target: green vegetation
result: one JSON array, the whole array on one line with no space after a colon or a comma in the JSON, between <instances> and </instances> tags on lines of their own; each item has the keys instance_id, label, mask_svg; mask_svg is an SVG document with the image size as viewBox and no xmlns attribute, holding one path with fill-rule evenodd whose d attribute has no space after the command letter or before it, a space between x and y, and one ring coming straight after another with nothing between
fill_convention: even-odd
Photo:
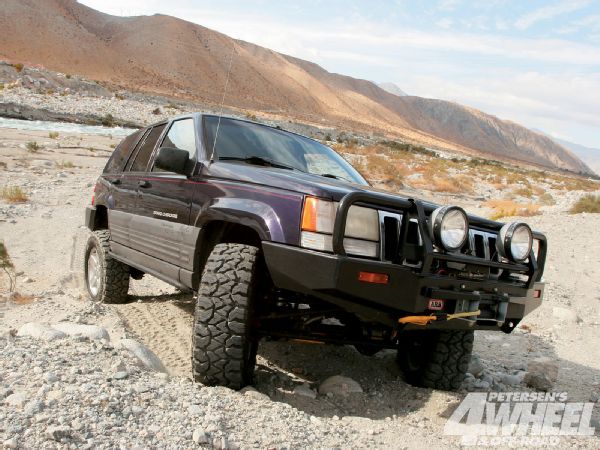
<instances>
[{"instance_id":1,"label":"green vegetation","mask_svg":"<svg viewBox=\"0 0 600 450\"><path fill-rule=\"evenodd\" d=\"M43 147L39 145L36 141L31 141L26 144L27 151L31 153L36 153L43 148Z\"/></svg>"},{"instance_id":2,"label":"green vegetation","mask_svg":"<svg viewBox=\"0 0 600 450\"><path fill-rule=\"evenodd\" d=\"M100 119L103 126L109 127L113 127L116 125L114 117L109 113L108 113Z\"/></svg>"},{"instance_id":3,"label":"green vegetation","mask_svg":"<svg viewBox=\"0 0 600 450\"><path fill-rule=\"evenodd\" d=\"M48 135L50 139L57 139L59 137L59 133L55 131L50 131Z\"/></svg>"},{"instance_id":4,"label":"green vegetation","mask_svg":"<svg viewBox=\"0 0 600 450\"><path fill-rule=\"evenodd\" d=\"M570 214L584 213L600 213L600 196L589 194L582 197L574 204L570 210Z\"/></svg>"},{"instance_id":5,"label":"green vegetation","mask_svg":"<svg viewBox=\"0 0 600 450\"><path fill-rule=\"evenodd\" d=\"M395 141L380 141L379 144L398 151L421 154L433 157L436 157L437 155L436 151L429 150L424 147Z\"/></svg>"}]
</instances>

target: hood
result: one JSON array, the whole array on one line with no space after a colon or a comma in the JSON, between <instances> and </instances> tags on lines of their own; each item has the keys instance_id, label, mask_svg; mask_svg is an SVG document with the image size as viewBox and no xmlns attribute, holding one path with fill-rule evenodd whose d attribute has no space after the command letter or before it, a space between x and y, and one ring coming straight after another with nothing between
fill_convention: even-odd
<instances>
[{"instance_id":1,"label":"hood","mask_svg":"<svg viewBox=\"0 0 600 450\"><path fill-rule=\"evenodd\" d=\"M323 198L329 198L338 202L342 197L351 192L371 192L380 194L391 195L389 192L368 186L351 183L341 180L285 169L252 165L243 163L221 162L215 162L203 170L203 175L216 178L270 187Z\"/></svg>"}]
</instances>

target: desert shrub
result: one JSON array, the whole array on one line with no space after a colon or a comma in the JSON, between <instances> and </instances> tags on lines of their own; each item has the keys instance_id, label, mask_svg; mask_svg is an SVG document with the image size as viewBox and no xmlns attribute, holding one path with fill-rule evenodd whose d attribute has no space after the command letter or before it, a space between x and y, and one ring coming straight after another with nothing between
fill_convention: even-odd
<instances>
[{"instance_id":1,"label":"desert shrub","mask_svg":"<svg viewBox=\"0 0 600 450\"><path fill-rule=\"evenodd\" d=\"M43 147L39 145L36 141L31 141L26 144L26 146L27 150L31 153L36 153L43 148Z\"/></svg>"},{"instance_id":2,"label":"desert shrub","mask_svg":"<svg viewBox=\"0 0 600 450\"><path fill-rule=\"evenodd\" d=\"M180 109L180 107L174 103L171 102L166 105L165 104L165 108L173 109L178 110Z\"/></svg>"},{"instance_id":3,"label":"desert shrub","mask_svg":"<svg viewBox=\"0 0 600 450\"><path fill-rule=\"evenodd\" d=\"M57 169L64 169L73 168L76 166L70 161L60 161L55 164Z\"/></svg>"},{"instance_id":4,"label":"desert shrub","mask_svg":"<svg viewBox=\"0 0 600 450\"><path fill-rule=\"evenodd\" d=\"M55 131L50 131L48 135L50 139L57 139L59 137L59 133Z\"/></svg>"},{"instance_id":5,"label":"desert shrub","mask_svg":"<svg viewBox=\"0 0 600 450\"><path fill-rule=\"evenodd\" d=\"M574 214L586 212L587 213L600 213L600 196L589 194L580 198L570 209L570 213Z\"/></svg>"},{"instance_id":6,"label":"desert shrub","mask_svg":"<svg viewBox=\"0 0 600 450\"><path fill-rule=\"evenodd\" d=\"M328 132L324 138L325 141L330 142L332 141L331 133L330 135Z\"/></svg>"},{"instance_id":7,"label":"desert shrub","mask_svg":"<svg viewBox=\"0 0 600 450\"><path fill-rule=\"evenodd\" d=\"M2 91L3 90L5 86L3 85L5 84L0 82L0 91Z\"/></svg>"},{"instance_id":8,"label":"desert shrub","mask_svg":"<svg viewBox=\"0 0 600 450\"><path fill-rule=\"evenodd\" d=\"M472 193L474 188L472 180L468 177L464 175L456 176L448 178L439 178L437 177L432 180L431 188L430 189L437 192L454 193L458 194L461 193Z\"/></svg>"},{"instance_id":9,"label":"desert shrub","mask_svg":"<svg viewBox=\"0 0 600 450\"><path fill-rule=\"evenodd\" d=\"M549 193L543 193L539 198L539 202L543 205L547 206L551 206L556 204L556 202L552 195Z\"/></svg>"},{"instance_id":10,"label":"desert shrub","mask_svg":"<svg viewBox=\"0 0 600 450\"><path fill-rule=\"evenodd\" d=\"M3 187L0 191L0 198L1 198L10 203L21 203L25 202L29 199L27 195L20 187L16 186L9 186Z\"/></svg>"},{"instance_id":11,"label":"desert shrub","mask_svg":"<svg viewBox=\"0 0 600 450\"><path fill-rule=\"evenodd\" d=\"M5 170L7 167L7 163L3 161L0 161L0 169Z\"/></svg>"},{"instance_id":12,"label":"desert shrub","mask_svg":"<svg viewBox=\"0 0 600 450\"><path fill-rule=\"evenodd\" d=\"M3 241L0 241L0 268L5 269L10 269L14 268L13 264Z\"/></svg>"},{"instance_id":13,"label":"desert shrub","mask_svg":"<svg viewBox=\"0 0 600 450\"><path fill-rule=\"evenodd\" d=\"M504 217L519 216L526 217L538 215L540 214L539 210L540 206L532 203L526 204L520 204L510 200L491 200L486 202L486 206L491 207L493 211L489 219L496 220Z\"/></svg>"},{"instance_id":14,"label":"desert shrub","mask_svg":"<svg viewBox=\"0 0 600 450\"><path fill-rule=\"evenodd\" d=\"M395 163L380 155L367 155L367 173L370 179L378 179L383 182L401 185L405 174L405 169L401 164Z\"/></svg>"},{"instance_id":15,"label":"desert shrub","mask_svg":"<svg viewBox=\"0 0 600 450\"><path fill-rule=\"evenodd\" d=\"M532 189L528 186L524 186L513 190L513 194L517 196L519 196L527 198L531 198L534 194Z\"/></svg>"},{"instance_id":16,"label":"desert shrub","mask_svg":"<svg viewBox=\"0 0 600 450\"><path fill-rule=\"evenodd\" d=\"M115 98L119 100L124 100L126 99L125 95L122 94L117 92L117 93L114 94Z\"/></svg>"},{"instance_id":17,"label":"desert shrub","mask_svg":"<svg viewBox=\"0 0 600 450\"><path fill-rule=\"evenodd\" d=\"M389 141L385 140L379 142L379 144L385 146L394 150L406 152L415 153L421 154L429 156L437 156L437 152L424 148L426 147L411 144L394 141Z\"/></svg>"},{"instance_id":18,"label":"desert shrub","mask_svg":"<svg viewBox=\"0 0 600 450\"><path fill-rule=\"evenodd\" d=\"M72 77L72 75L71 74L67 74L64 76L68 79L71 79Z\"/></svg>"},{"instance_id":19,"label":"desert shrub","mask_svg":"<svg viewBox=\"0 0 600 450\"><path fill-rule=\"evenodd\" d=\"M102 125L108 127L114 127L115 125L115 120L112 114L108 113L102 117L101 120Z\"/></svg>"},{"instance_id":20,"label":"desert shrub","mask_svg":"<svg viewBox=\"0 0 600 450\"><path fill-rule=\"evenodd\" d=\"M21 72L23 70L24 66L22 63L14 63L13 66L17 72Z\"/></svg>"}]
</instances>

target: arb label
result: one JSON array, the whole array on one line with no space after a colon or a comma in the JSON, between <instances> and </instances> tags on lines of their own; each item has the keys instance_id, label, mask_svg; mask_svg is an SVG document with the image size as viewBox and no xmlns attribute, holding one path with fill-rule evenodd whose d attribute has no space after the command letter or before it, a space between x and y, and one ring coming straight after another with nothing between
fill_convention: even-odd
<instances>
[{"instance_id":1,"label":"arb label","mask_svg":"<svg viewBox=\"0 0 600 450\"><path fill-rule=\"evenodd\" d=\"M444 300L436 299L430 299L428 309L433 310L442 310L444 306Z\"/></svg>"}]
</instances>

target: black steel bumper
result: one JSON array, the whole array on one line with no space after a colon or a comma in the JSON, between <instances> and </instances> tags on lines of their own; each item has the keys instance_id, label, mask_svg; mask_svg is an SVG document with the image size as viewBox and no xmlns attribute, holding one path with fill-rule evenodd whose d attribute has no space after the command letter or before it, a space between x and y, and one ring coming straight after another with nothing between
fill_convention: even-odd
<instances>
[{"instance_id":1,"label":"black steel bumper","mask_svg":"<svg viewBox=\"0 0 600 450\"><path fill-rule=\"evenodd\" d=\"M417 274L410 268L382 262L328 254L270 242L262 242L266 263L275 285L279 288L311 295L330 302L366 318L390 325L395 324L400 317L407 315L432 314L428 308L430 299L444 299L446 312L454 313L460 303L469 310L481 309L486 315L486 319L472 320L455 320L431 324L427 327L435 327L497 329L509 320L515 324L527 314L540 305L543 297L544 283L536 282L531 289L496 281L474 281L453 279L443 276ZM358 280L359 272L385 273L389 276L388 284L374 284Z\"/></svg>"},{"instance_id":2,"label":"black steel bumper","mask_svg":"<svg viewBox=\"0 0 600 450\"><path fill-rule=\"evenodd\" d=\"M394 326L400 317L411 315L428 315L436 312L430 309L430 300L443 300L443 312L448 314L481 310L477 318L437 321L430 324L429 328L456 328L501 329L510 332L522 318L540 305L544 294L544 284L541 280L546 256L546 240L544 234L534 233L539 246L537 253L532 252L526 263L522 264L487 260L464 254L451 254L435 251L426 227L427 217L436 206L407 199L359 192L346 195L339 204L333 234L333 254L324 253L272 242L262 242L265 260L275 285L279 288L306 294L328 301L363 318ZM343 240L346 219L349 208L355 203L402 212L406 220L417 219L423 242L418 251L419 268L391 262L352 257L345 254ZM498 270L517 275L498 278L476 279L453 277L435 270L440 260ZM469 217L470 226L497 232L503 224L476 217ZM360 271L388 275L387 284L376 284L359 280ZM419 325L406 325L413 328Z\"/></svg>"}]
</instances>

